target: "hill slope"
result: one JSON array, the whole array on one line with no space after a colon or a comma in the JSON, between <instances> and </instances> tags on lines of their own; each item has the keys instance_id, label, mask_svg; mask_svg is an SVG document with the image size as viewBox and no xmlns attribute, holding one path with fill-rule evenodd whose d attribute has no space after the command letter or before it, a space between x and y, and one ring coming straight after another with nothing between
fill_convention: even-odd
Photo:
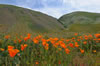
<instances>
[{"instance_id":1,"label":"hill slope","mask_svg":"<svg viewBox=\"0 0 100 66\"><path fill-rule=\"evenodd\" d=\"M83 12L79 11L77 12L73 12L65 15L61 17L58 21L63 25L65 25L63 26L71 31L91 31L89 32L94 31L100 31L100 26L99 28L100 20L100 13L95 13ZM86 29L87 28L89 29Z\"/></svg>"},{"instance_id":2,"label":"hill slope","mask_svg":"<svg viewBox=\"0 0 100 66\"><path fill-rule=\"evenodd\" d=\"M34 11L27 9L15 6L9 5L0 5L0 32L10 32L8 33L13 32L19 32L17 33L22 32L22 33L29 32L43 32L54 31L58 31L64 28L63 27L57 20L57 19L54 18L45 14L35 11Z\"/></svg>"}]
</instances>

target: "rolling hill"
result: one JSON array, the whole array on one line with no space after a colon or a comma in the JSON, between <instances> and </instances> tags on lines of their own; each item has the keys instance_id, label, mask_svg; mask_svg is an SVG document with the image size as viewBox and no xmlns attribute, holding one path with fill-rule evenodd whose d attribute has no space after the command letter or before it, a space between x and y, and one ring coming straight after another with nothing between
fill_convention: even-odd
<instances>
[{"instance_id":1,"label":"rolling hill","mask_svg":"<svg viewBox=\"0 0 100 66\"><path fill-rule=\"evenodd\" d=\"M24 8L11 5L8 5L0 4L0 32L13 33L11 32L21 33L19 32L24 33L31 32L29 33L36 32L44 32L57 31L62 30L64 28L57 20L57 19L47 15L40 12L35 11L28 9Z\"/></svg>"},{"instance_id":2,"label":"rolling hill","mask_svg":"<svg viewBox=\"0 0 100 66\"><path fill-rule=\"evenodd\" d=\"M76 11L78 12L74 12L67 14L66 14L58 19L58 20L67 30L71 31L75 31L78 32L76 31L82 32L80 31L87 32L95 32L100 31L100 13L92 13L88 12Z\"/></svg>"},{"instance_id":3,"label":"rolling hill","mask_svg":"<svg viewBox=\"0 0 100 66\"><path fill-rule=\"evenodd\" d=\"M67 29L64 31L68 32L66 31L75 32L96 32L100 31L100 13L96 13L84 12L80 11L74 12L67 14L66 14L62 16L58 19L55 18L50 16L37 11L32 10L16 6L10 5L8 5L0 4L0 33L31 33L36 32L34 33L38 32L42 33L47 32L62 32L62 30Z\"/></svg>"}]
</instances>

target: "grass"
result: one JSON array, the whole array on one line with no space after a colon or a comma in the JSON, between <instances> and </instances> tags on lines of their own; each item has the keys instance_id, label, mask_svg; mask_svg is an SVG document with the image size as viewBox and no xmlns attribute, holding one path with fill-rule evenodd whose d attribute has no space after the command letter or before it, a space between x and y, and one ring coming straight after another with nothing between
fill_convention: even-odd
<instances>
[{"instance_id":1,"label":"grass","mask_svg":"<svg viewBox=\"0 0 100 66\"><path fill-rule=\"evenodd\" d=\"M11 5L4 5L0 4L0 25L3 25L1 26L0 27L0 32L11 33L16 31L17 33L22 31L19 31L24 29L23 28L23 26L25 31L23 31L23 33L26 31L32 33L30 32L35 32L33 31L38 32L42 32L55 31L55 32L60 30L63 29L64 29L62 25L57 21L57 19L42 13L35 11L24 8ZM15 29L18 28L19 30Z\"/></svg>"},{"instance_id":2,"label":"grass","mask_svg":"<svg viewBox=\"0 0 100 66\"><path fill-rule=\"evenodd\" d=\"M14 65L21 66L56 66L62 65L60 66L73 66L77 65L79 66L83 65L88 66L98 66L100 62L99 57L100 59L100 42L99 37L100 39L100 34L81 34L75 33L72 37L68 38L62 38L54 37L39 35L33 35L28 33L25 37L25 34L24 36L22 35L18 37L16 34L16 36L6 35L0 35L0 65L3 66L16 66Z\"/></svg>"},{"instance_id":3,"label":"grass","mask_svg":"<svg viewBox=\"0 0 100 66\"><path fill-rule=\"evenodd\" d=\"M100 27L99 20L97 19L99 16L99 14L93 13L81 12L77 12L65 15L65 17L61 17L61 19L58 19L58 20L52 17L45 14L27 9L15 6L9 5L0 5L0 47L0 66L100 66L100 34L93 34L100 31L99 29ZM70 25L70 27L68 29L66 25ZM65 26L68 30L63 30ZM58 22L62 22L61 24ZM78 17L82 16L81 17L81 18ZM96 20L97 22L94 21ZM75 25L74 23L75 21Z\"/></svg>"},{"instance_id":4,"label":"grass","mask_svg":"<svg viewBox=\"0 0 100 66\"><path fill-rule=\"evenodd\" d=\"M100 32L100 28L99 30L100 26L100 24L73 24L69 27L69 31L73 31L76 32L74 31L79 32L90 32L92 33L95 32L93 33Z\"/></svg>"},{"instance_id":5,"label":"grass","mask_svg":"<svg viewBox=\"0 0 100 66\"><path fill-rule=\"evenodd\" d=\"M69 28L71 26L69 25L76 24L100 24L100 19L99 21L100 14L98 13L85 12L81 11L77 11L75 12L71 12L73 13L66 14L59 18L58 20L61 24L65 26L65 28Z\"/></svg>"}]
</instances>

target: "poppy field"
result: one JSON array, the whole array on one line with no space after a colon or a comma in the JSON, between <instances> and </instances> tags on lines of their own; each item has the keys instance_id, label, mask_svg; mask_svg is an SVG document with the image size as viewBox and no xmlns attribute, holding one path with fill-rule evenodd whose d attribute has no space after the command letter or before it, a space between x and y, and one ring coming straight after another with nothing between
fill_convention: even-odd
<instances>
[{"instance_id":1,"label":"poppy field","mask_svg":"<svg viewBox=\"0 0 100 66\"><path fill-rule=\"evenodd\" d=\"M18 36L4 35L0 36L0 66L100 66L100 34L83 34L79 35L78 33L75 33L74 36L73 36L69 38L63 38L53 37L49 37L41 35L34 36L29 33L25 36Z\"/></svg>"}]
</instances>

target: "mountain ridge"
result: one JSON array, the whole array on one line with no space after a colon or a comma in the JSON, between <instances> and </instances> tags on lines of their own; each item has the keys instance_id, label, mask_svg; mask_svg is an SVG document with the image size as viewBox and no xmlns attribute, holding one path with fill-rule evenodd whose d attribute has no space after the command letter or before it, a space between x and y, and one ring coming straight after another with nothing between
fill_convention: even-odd
<instances>
[{"instance_id":1,"label":"mountain ridge","mask_svg":"<svg viewBox=\"0 0 100 66\"><path fill-rule=\"evenodd\" d=\"M38 32L63 32L63 30L67 32L68 31L72 32L79 31L79 32L84 31L89 32L87 31L93 32L100 31L99 29L100 29L99 25L100 23L100 13L96 13L88 12L78 11L66 14L62 16L58 19L46 14L42 13L38 11L36 11L29 9L23 8L18 6L10 5L0 4L0 32L13 33L13 32L20 33L20 32L22 33L26 33L31 32L29 33ZM89 29L85 30L87 26L87 28Z\"/></svg>"},{"instance_id":2,"label":"mountain ridge","mask_svg":"<svg viewBox=\"0 0 100 66\"><path fill-rule=\"evenodd\" d=\"M99 28L100 20L100 13L96 13L86 12L77 11L75 12L71 12L73 13L66 14L57 20L63 25L64 25L65 28L69 29L69 31L77 31L75 32L79 31L79 32L83 31L90 32L88 31L93 32L95 32L100 31L100 26ZM88 28L85 28L86 27ZM95 28L95 29L94 30L94 28ZM87 31L87 29L88 29L88 30Z\"/></svg>"},{"instance_id":3,"label":"mountain ridge","mask_svg":"<svg viewBox=\"0 0 100 66\"><path fill-rule=\"evenodd\" d=\"M5 32L10 32L8 33L12 32L16 32L14 31L19 32L23 32L21 33L28 32L43 32L58 31L64 29L63 25L60 24L57 20L57 19L52 17L40 12L31 10L30 9L26 9L24 8L11 5L0 5L0 26L1 24L0 29L0 31ZM20 30L17 30L18 29Z\"/></svg>"}]
</instances>

